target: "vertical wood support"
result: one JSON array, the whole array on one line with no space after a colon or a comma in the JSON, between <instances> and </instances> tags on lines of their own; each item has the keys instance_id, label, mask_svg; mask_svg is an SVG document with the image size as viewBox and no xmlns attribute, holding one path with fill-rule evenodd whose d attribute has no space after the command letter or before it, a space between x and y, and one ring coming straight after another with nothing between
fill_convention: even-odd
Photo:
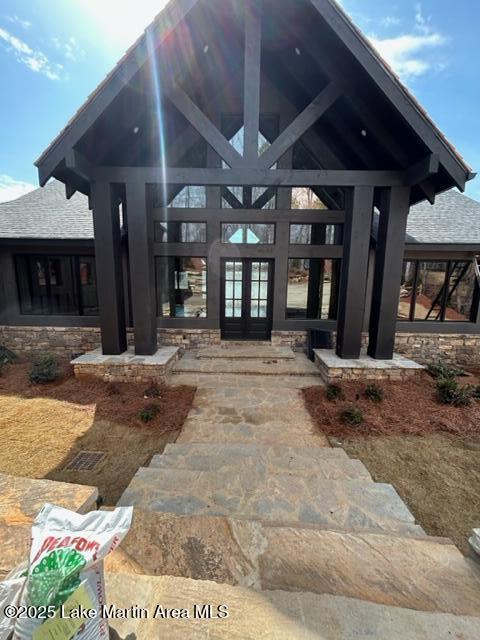
<instances>
[{"instance_id":1,"label":"vertical wood support","mask_svg":"<svg viewBox=\"0 0 480 640\"><path fill-rule=\"evenodd\" d=\"M382 191L380 205L380 216L376 250L371 312L370 316L368 353L372 358L389 360L393 357L398 306L404 252L405 238L410 199L410 187L395 187Z\"/></svg>"},{"instance_id":2,"label":"vertical wood support","mask_svg":"<svg viewBox=\"0 0 480 640\"><path fill-rule=\"evenodd\" d=\"M374 188L362 186L349 190L346 195L344 234L344 246L339 293L339 304L337 326L337 355L346 359L358 359L360 355L365 307L365 303L371 228L372 222Z\"/></svg>"},{"instance_id":3,"label":"vertical wood support","mask_svg":"<svg viewBox=\"0 0 480 640\"><path fill-rule=\"evenodd\" d=\"M247 0L245 4L245 50L244 73L244 158L248 166L256 166L258 159L258 147L260 116L261 56L261 8L259 0Z\"/></svg>"},{"instance_id":4,"label":"vertical wood support","mask_svg":"<svg viewBox=\"0 0 480 640\"><path fill-rule=\"evenodd\" d=\"M150 224L149 215L151 207L147 207L147 201L146 184L139 182L127 182L126 187L126 209L128 220L128 235L131 283L131 298L135 345L135 353L139 355L152 355L157 349L155 273L154 268L153 241L153 224Z\"/></svg>"},{"instance_id":5,"label":"vertical wood support","mask_svg":"<svg viewBox=\"0 0 480 640\"><path fill-rule=\"evenodd\" d=\"M125 317L125 308L122 267L122 256L119 211L119 201L112 184L104 182L91 182L91 199L93 207L94 234L97 286L100 315L102 350L105 355L117 355L123 353L127 347Z\"/></svg>"}]
</instances>

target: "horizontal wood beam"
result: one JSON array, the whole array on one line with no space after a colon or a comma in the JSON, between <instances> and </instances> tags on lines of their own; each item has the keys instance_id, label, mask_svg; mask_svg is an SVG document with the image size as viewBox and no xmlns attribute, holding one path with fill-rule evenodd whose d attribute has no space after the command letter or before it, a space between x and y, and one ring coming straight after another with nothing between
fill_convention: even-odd
<instances>
[{"instance_id":1,"label":"horizontal wood beam","mask_svg":"<svg viewBox=\"0 0 480 640\"><path fill-rule=\"evenodd\" d=\"M146 183L160 183L164 180L167 184L233 186L276 186L281 187L326 186L347 187L360 186L383 187L404 185L405 177L404 172L397 171L311 170L300 170L280 169L276 170L243 168L231 169L209 168L166 168L164 172L161 167L114 167L104 166L95 168L95 179L113 182L124 182L134 180Z\"/></svg>"},{"instance_id":2,"label":"horizontal wood beam","mask_svg":"<svg viewBox=\"0 0 480 640\"><path fill-rule=\"evenodd\" d=\"M414 186L423 182L438 173L440 165L438 154L431 154L406 170L405 181L405 186Z\"/></svg>"},{"instance_id":3,"label":"horizontal wood beam","mask_svg":"<svg viewBox=\"0 0 480 640\"><path fill-rule=\"evenodd\" d=\"M259 162L260 167L268 169L290 148L300 139L303 135L334 103L340 96L340 91L338 86L334 81L325 87L317 96L295 119L280 135L262 155Z\"/></svg>"},{"instance_id":4,"label":"horizontal wood beam","mask_svg":"<svg viewBox=\"0 0 480 640\"><path fill-rule=\"evenodd\" d=\"M187 120L230 167L235 168L244 166L244 159L235 149L219 130L192 100L188 95L181 87L177 85L170 90L167 89L167 96L174 105L182 114Z\"/></svg>"},{"instance_id":5,"label":"horizontal wood beam","mask_svg":"<svg viewBox=\"0 0 480 640\"><path fill-rule=\"evenodd\" d=\"M206 222L215 221L246 223L252 222L257 223L272 223L290 221L295 224L342 224L345 220L345 212L337 210L281 210L223 209L204 209L166 208L153 208L152 213L152 219L156 222L171 222L175 221L192 222Z\"/></svg>"}]
</instances>

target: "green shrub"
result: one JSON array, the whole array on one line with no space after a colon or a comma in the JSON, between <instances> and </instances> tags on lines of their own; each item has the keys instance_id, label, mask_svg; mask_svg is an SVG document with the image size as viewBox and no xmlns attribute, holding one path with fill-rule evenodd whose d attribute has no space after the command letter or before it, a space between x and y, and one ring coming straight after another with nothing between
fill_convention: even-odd
<instances>
[{"instance_id":1,"label":"green shrub","mask_svg":"<svg viewBox=\"0 0 480 640\"><path fill-rule=\"evenodd\" d=\"M12 351L6 347L0 345L0 366L2 366L13 363L17 359L17 355Z\"/></svg>"},{"instance_id":2,"label":"green shrub","mask_svg":"<svg viewBox=\"0 0 480 640\"><path fill-rule=\"evenodd\" d=\"M476 400L480 400L480 385L476 385L471 387L472 391L472 398Z\"/></svg>"},{"instance_id":3,"label":"green shrub","mask_svg":"<svg viewBox=\"0 0 480 640\"><path fill-rule=\"evenodd\" d=\"M30 381L35 384L42 384L55 381L60 376L60 371L58 363L54 356L48 354L44 354L35 358L29 377Z\"/></svg>"},{"instance_id":4,"label":"green shrub","mask_svg":"<svg viewBox=\"0 0 480 640\"><path fill-rule=\"evenodd\" d=\"M453 379L457 377L466 375L464 371L447 366L441 363L435 364L429 364L427 369L430 374L433 377L437 379Z\"/></svg>"},{"instance_id":5,"label":"green shrub","mask_svg":"<svg viewBox=\"0 0 480 640\"><path fill-rule=\"evenodd\" d=\"M470 386L460 386L454 378L443 378L438 381L436 386L438 398L441 403L461 407L469 406L474 396L474 387Z\"/></svg>"},{"instance_id":6,"label":"green shrub","mask_svg":"<svg viewBox=\"0 0 480 640\"><path fill-rule=\"evenodd\" d=\"M145 390L144 393L144 398L158 398L160 395L160 390L158 384L152 382Z\"/></svg>"},{"instance_id":7,"label":"green shrub","mask_svg":"<svg viewBox=\"0 0 480 640\"><path fill-rule=\"evenodd\" d=\"M149 404L144 407L139 411L138 416L145 424L151 421L158 415L159 411L159 407L154 404Z\"/></svg>"},{"instance_id":8,"label":"green shrub","mask_svg":"<svg viewBox=\"0 0 480 640\"><path fill-rule=\"evenodd\" d=\"M326 396L329 401L332 401L344 399L344 393L341 387L337 385L333 384L328 384L326 390Z\"/></svg>"},{"instance_id":9,"label":"green shrub","mask_svg":"<svg viewBox=\"0 0 480 640\"><path fill-rule=\"evenodd\" d=\"M342 421L351 426L357 426L363 423L364 419L362 411L358 407L352 406L343 411L340 415Z\"/></svg>"},{"instance_id":10,"label":"green shrub","mask_svg":"<svg viewBox=\"0 0 480 640\"><path fill-rule=\"evenodd\" d=\"M369 384L365 389L365 396L370 400L376 403L382 402L384 398L384 393L382 388L375 384Z\"/></svg>"}]
</instances>

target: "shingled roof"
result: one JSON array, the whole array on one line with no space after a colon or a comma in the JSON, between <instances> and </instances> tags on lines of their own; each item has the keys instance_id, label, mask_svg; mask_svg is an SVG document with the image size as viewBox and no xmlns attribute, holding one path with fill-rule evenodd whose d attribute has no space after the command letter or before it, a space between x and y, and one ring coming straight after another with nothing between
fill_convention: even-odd
<instances>
[{"instance_id":1,"label":"shingled roof","mask_svg":"<svg viewBox=\"0 0 480 640\"><path fill-rule=\"evenodd\" d=\"M44 188L39 188L17 199L8 202L0 203L0 238L27 239L57 239L84 240L93 238L93 222L92 213L88 207L88 200L84 195L77 193L68 201L65 196L65 188L63 184L55 180L51 180Z\"/></svg>"},{"instance_id":2,"label":"shingled roof","mask_svg":"<svg viewBox=\"0 0 480 640\"><path fill-rule=\"evenodd\" d=\"M480 203L460 193L456 190L451 190L437 195L435 205L431 205L426 201L413 206L410 211L407 228L407 235L406 240L407 244L480 244Z\"/></svg>"}]
</instances>

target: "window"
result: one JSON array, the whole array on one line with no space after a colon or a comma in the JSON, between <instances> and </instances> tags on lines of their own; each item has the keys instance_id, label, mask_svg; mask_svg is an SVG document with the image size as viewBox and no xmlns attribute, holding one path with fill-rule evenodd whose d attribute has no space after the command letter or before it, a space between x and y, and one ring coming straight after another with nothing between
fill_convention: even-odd
<instances>
[{"instance_id":1,"label":"window","mask_svg":"<svg viewBox=\"0 0 480 640\"><path fill-rule=\"evenodd\" d=\"M222 223L222 242L234 244L274 244L275 240L275 224L262 224Z\"/></svg>"},{"instance_id":2,"label":"window","mask_svg":"<svg viewBox=\"0 0 480 640\"><path fill-rule=\"evenodd\" d=\"M287 298L287 318L298 319L336 319L338 298L338 285L340 273L341 260L328 260L319 258L311 259L296 259L289 259Z\"/></svg>"},{"instance_id":3,"label":"window","mask_svg":"<svg viewBox=\"0 0 480 640\"><path fill-rule=\"evenodd\" d=\"M316 245L342 245L343 225L339 224L290 224L290 244Z\"/></svg>"},{"instance_id":4,"label":"window","mask_svg":"<svg viewBox=\"0 0 480 640\"><path fill-rule=\"evenodd\" d=\"M188 243L206 243L206 223L202 222L198 223L188 222L155 222L155 242Z\"/></svg>"},{"instance_id":5,"label":"window","mask_svg":"<svg viewBox=\"0 0 480 640\"><path fill-rule=\"evenodd\" d=\"M200 257L156 257L156 286L157 316L165 318L207 318L207 275L206 258Z\"/></svg>"},{"instance_id":6,"label":"window","mask_svg":"<svg viewBox=\"0 0 480 640\"><path fill-rule=\"evenodd\" d=\"M292 189L291 204L291 208L295 210L305 209L308 210L314 209L325 210L329 208L326 205L310 187L295 187Z\"/></svg>"},{"instance_id":7,"label":"window","mask_svg":"<svg viewBox=\"0 0 480 640\"><path fill-rule=\"evenodd\" d=\"M243 286L243 262L241 261L227 261L225 267L225 318L242 318Z\"/></svg>"},{"instance_id":8,"label":"window","mask_svg":"<svg viewBox=\"0 0 480 640\"><path fill-rule=\"evenodd\" d=\"M464 322L473 321L473 302L476 283L475 271L473 261L404 261L403 265L398 312L398 320L423 321L451 321Z\"/></svg>"},{"instance_id":9,"label":"window","mask_svg":"<svg viewBox=\"0 0 480 640\"><path fill-rule=\"evenodd\" d=\"M222 189L222 208L243 208L276 209L276 188L232 186ZM244 155L244 127L242 124L232 135L231 131L235 124L240 124L241 118L234 116L224 116L224 122L222 128L229 141L235 149L240 155ZM260 124L273 132L273 130L278 128L278 123L276 117L262 115ZM268 139L260 131L258 139L258 153L260 157L271 145ZM223 168L228 168L228 166L223 160L222 164ZM272 167L274 170L277 166L276 162Z\"/></svg>"},{"instance_id":10,"label":"window","mask_svg":"<svg viewBox=\"0 0 480 640\"><path fill-rule=\"evenodd\" d=\"M170 202L168 206L170 208L206 208L206 188L203 186L184 186L181 190Z\"/></svg>"},{"instance_id":11,"label":"window","mask_svg":"<svg viewBox=\"0 0 480 640\"><path fill-rule=\"evenodd\" d=\"M56 256L34 255L21 255L15 257L18 290L19 294L20 312L27 315L98 315L98 306L95 265L95 259L91 256Z\"/></svg>"}]
</instances>

